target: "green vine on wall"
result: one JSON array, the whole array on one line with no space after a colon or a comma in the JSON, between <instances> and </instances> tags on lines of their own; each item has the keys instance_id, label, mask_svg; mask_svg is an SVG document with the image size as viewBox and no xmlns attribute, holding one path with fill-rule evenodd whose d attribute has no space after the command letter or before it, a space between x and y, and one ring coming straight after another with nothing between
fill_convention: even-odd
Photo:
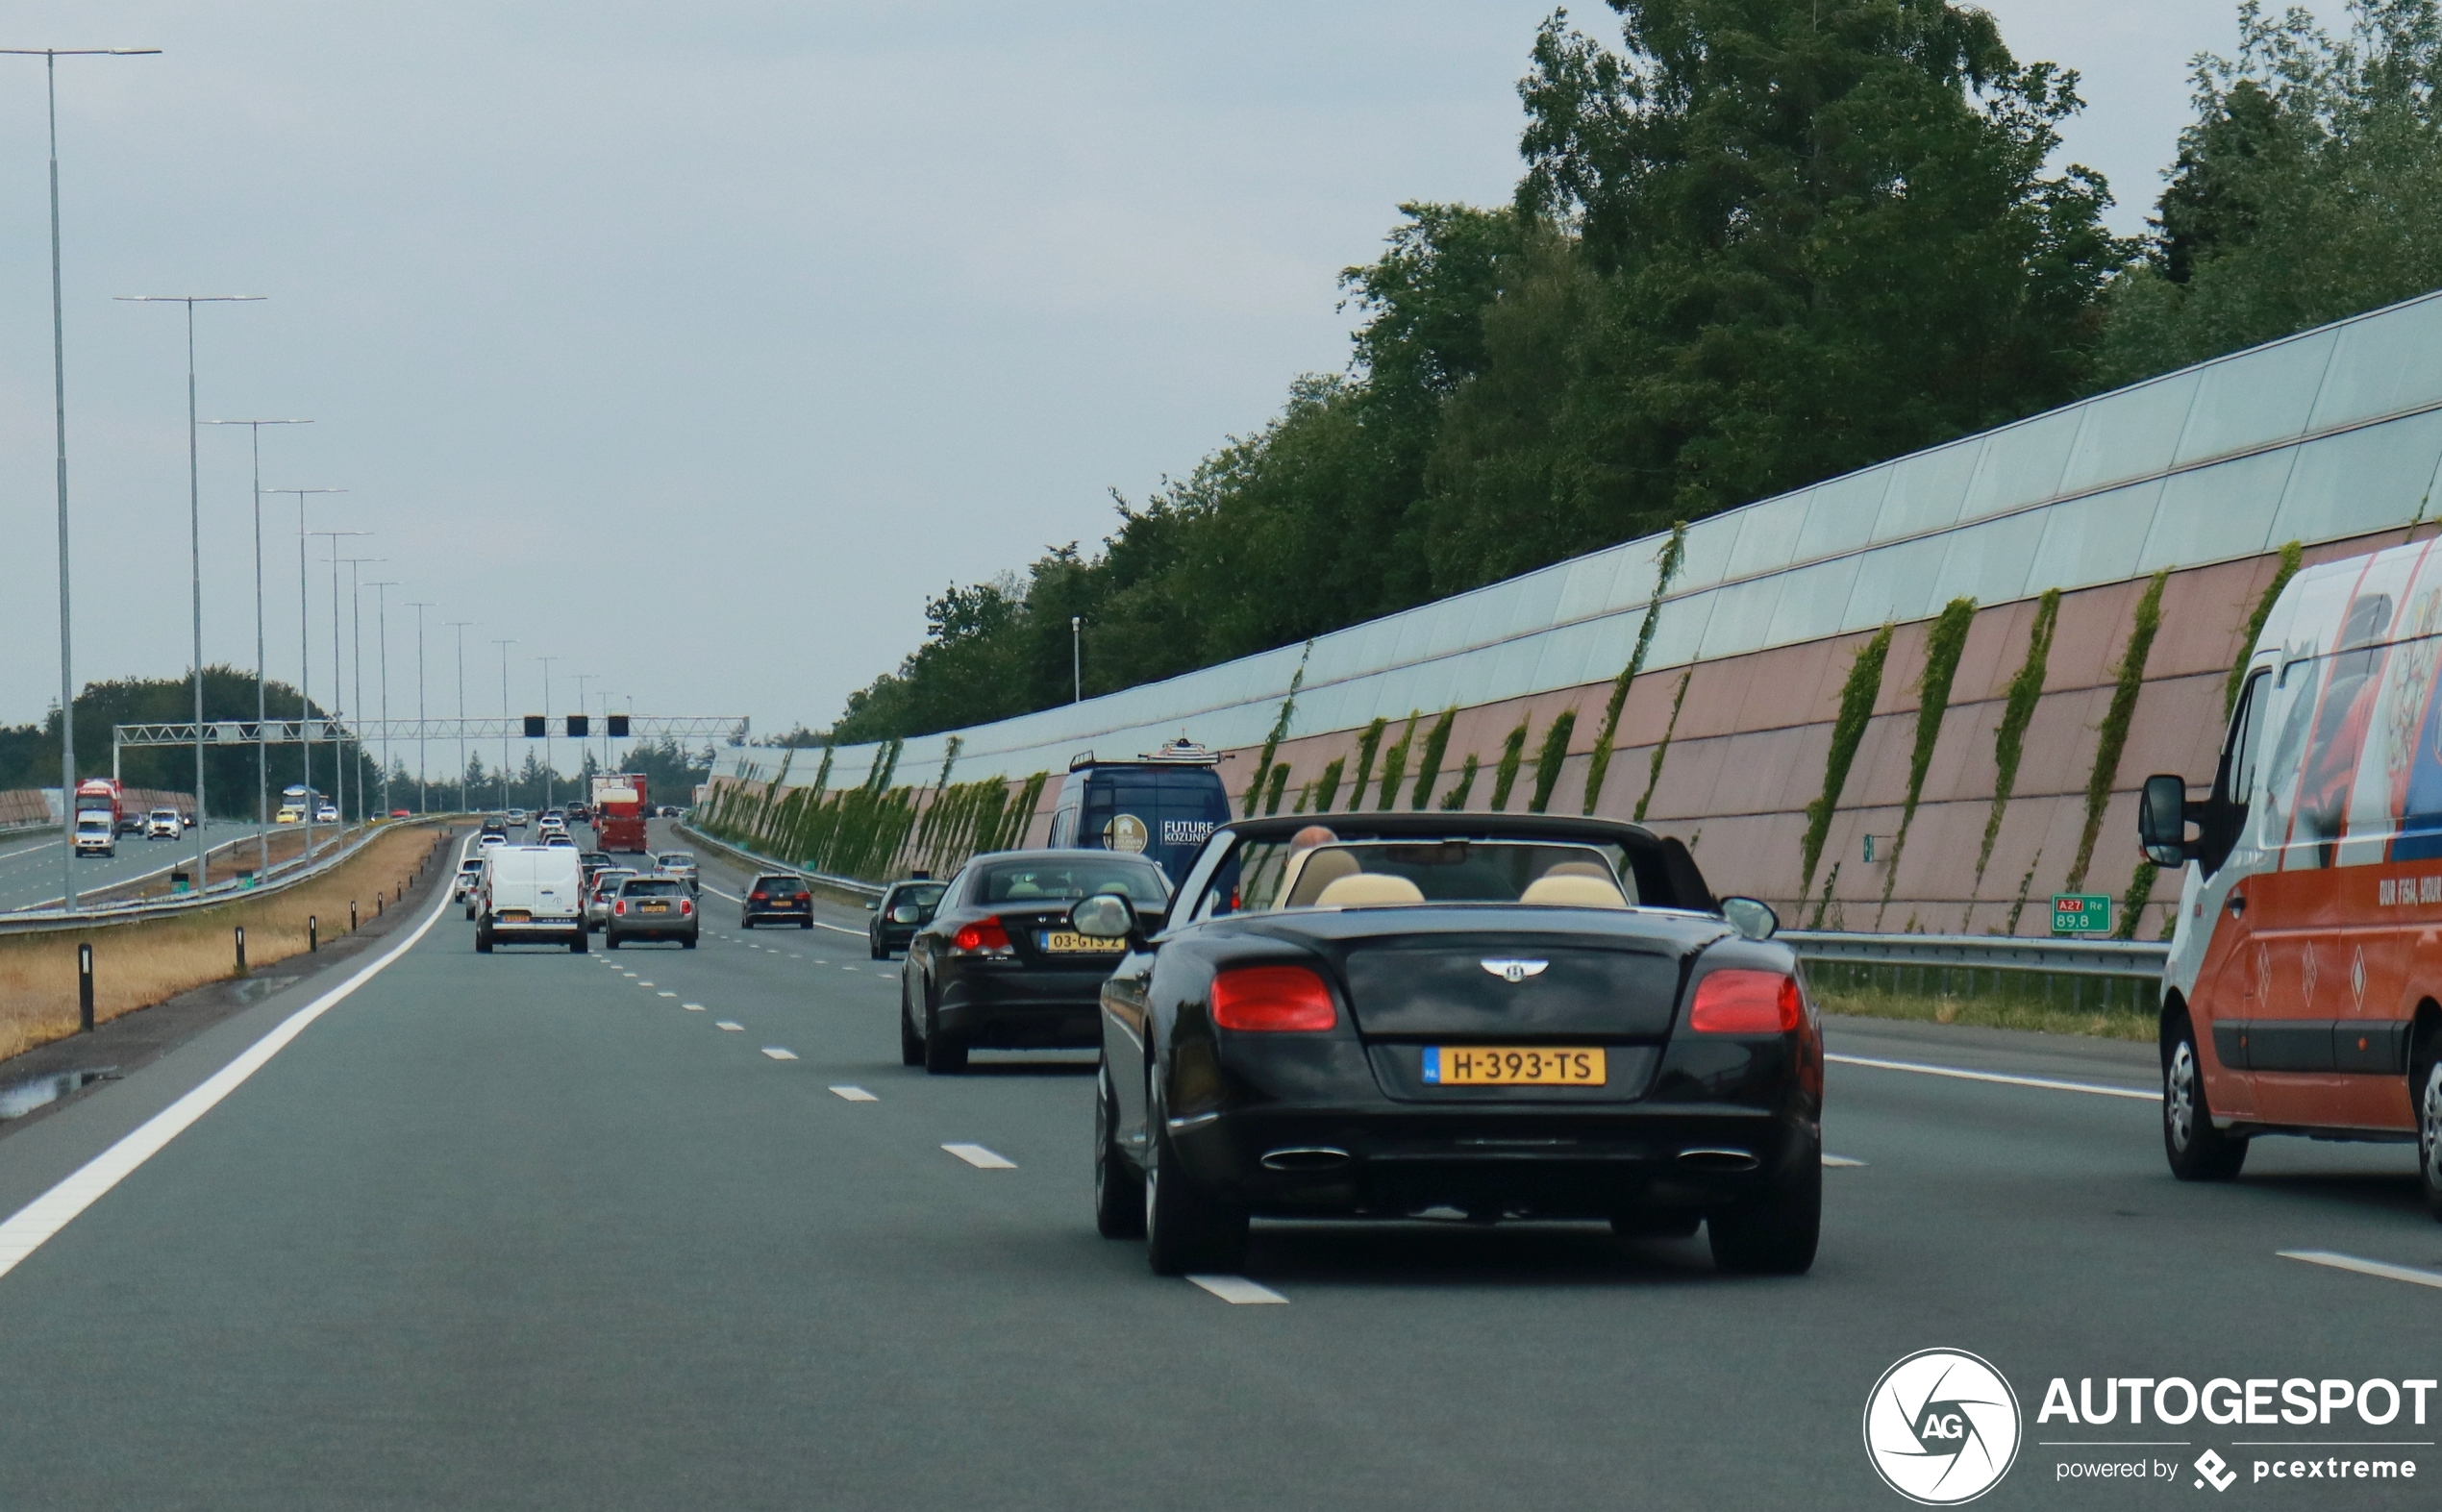
<instances>
[{"instance_id":1,"label":"green vine on wall","mask_svg":"<svg viewBox=\"0 0 2442 1512\"><path fill-rule=\"evenodd\" d=\"M2167 567L2155 574L2135 607L2131 632L2116 673L2113 694L2103 724L2086 792L2086 811L2079 847L2064 890L2078 893L2083 886L2141 688L2144 672L2160 622L2160 603L2170 571Z\"/></svg>"},{"instance_id":2,"label":"green vine on wall","mask_svg":"<svg viewBox=\"0 0 2442 1512\"><path fill-rule=\"evenodd\" d=\"M1676 522L1657 559L1657 577L1629 661L1614 681L1590 759L1582 813L1593 815L1606 781L1619 721L1633 679L1642 671L1657 628L1663 599L1683 559L1687 523Z\"/></svg>"},{"instance_id":3,"label":"green vine on wall","mask_svg":"<svg viewBox=\"0 0 2442 1512\"><path fill-rule=\"evenodd\" d=\"M2280 547L2276 573L2262 593L2246 626L2237 656L2227 682L2225 693L2225 719L2231 712L2243 684L2245 672L2263 629L2280 593L2300 569L2303 558L2302 543L2294 540Z\"/></svg>"},{"instance_id":4,"label":"green vine on wall","mask_svg":"<svg viewBox=\"0 0 2442 1512\"><path fill-rule=\"evenodd\" d=\"M1425 809L1440 775L1458 711L1454 704L1441 713L1429 733L1422 757L1410 806L1415 810Z\"/></svg>"},{"instance_id":5,"label":"green vine on wall","mask_svg":"<svg viewBox=\"0 0 2442 1512\"><path fill-rule=\"evenodd\" d=\"M2031 628L2027 653L2006 690L2004 712L1995 735L1996 777L1994 794L1982 838L1969 907L1986 871L2014 785L2024 748L2024 737L2039 702L2048 673L2049 653L2057 625L2062 591L2053 587L2040 596Z\"/></svg>"},{"instance_id":6,"label":"green vine on wall","mask_svg":"<svg viewBox=\"0 0 2442 1512\"><path fill-rule=\"evenodd\" d=\"M1272 766L1264 810L1267 815L1277 814L1283 798L1290 770L1289 763L1278 763Z\"/></svg>"},{"instance_id":7,"label":"green vine on wall","mask_svg":"<svg viewBox=\"0 0 2442 1512\"><path fill-rule=\"evenodd\" d=\"M1832 907L1841 862L1836 859L1825 879L1823 888L1808 927L1812 930L1819 930L1824 929L1827 921L1827 913ZM1838 928L1843 921L1835 920L1832 927Z\"/></svg>"},{"instance_id":8,"label":"green vine on wall","mask_svg":"<svg viewBox=\"0 0 2442 1512\"><path fill-rule=\"evenodd\" d=\"M1927 634L1925 669L1919 681L1920 692L1908 781L1902 816L1886 866L1876 927L1892 895L1902 856L1937 743L1957 668L1977 607L1974 599L1960 596L1947 605Z\"/></svg>"},{"instance_id":9,"label":"green vine on wall","mask_svg":"<svg viewBox=\"0 0 2442 1512\"><path fill-rule=\"evenodd\" d=\"M1538 752L1533 790L1530 802L1530 812L1538 813L1546 811L1553 791L1559 778L1577 717L1577 711L1573 707L1558 715L1548 730Z\"/></svg>"},{"instance_id":10,"label":"green vine on wall","mask_svg":"<svg viewBox=\"0 0 2442 1512\"><path fill-rule=\"evenodd\" d=\"M1358 762L1347 810L1353 812L1360 808L1371 778L1378 750L1387 727L1386 718L1377 716L1360 735L1358 754Z\"/></svg>"},{"instance_id":11,"label":"green vine on wall","mask_svg":"<svg viewBox=\"0 0 2442 1512\"><path fill-rule=\"evenodd\" d=\"M1412 745L1421 710L1411 710L1400 739L1384 753L1377 807L1379 811L1388 811L1394 807L1400 796L1408 757Z\"/></svg>"},{"instance_id":12,"label":"green vine on wall","mask_svg":"<svg viewBox=\"0 0 2442 1512\"><path fill-rule=\"evenodd\" d=\"M1661 773L1667 753L1675 734L1675 728L1690 684L1694 668L1692 663L1682 674L1675 692L1668 720L1660 740L1650 756L1648 784L1633 809L1632 819L1641 824L1645 819Z\"/></svg>"},{"instance_id":13,"label":"green vine on wall","mask_svg":"<svg viewBox=\"0 0 2442 1512\"><path fill-rule=\"evenodd\" d=\"M1471 753L1464 759L1457 781L1437 806L1444 811L1458 812L1465 810L1479 769L1479 757Z\"/></svg>"},{"instance_id":14,"label":"green vine on wall","mask_svg":"<svg viewBox=\"0 0 2442 1512\"><path fill-rule=\"evenodd\" d=\"M1307 642L1287 691L1263 744L1243 802L1244 813L1251 818L1255 813L1258 800L1264 795L1268 778L1278 748L1286 734L1314 641L1310 637Z\"/></svg>"},{"instance_id":15,"label":"green vine on wall","mask_svg":"<svg viewBox=\"0 0 2442 1512\"><path fill-rule=\"evenodd\" d=\"M2028 904L2032 881L2040 863L2043 851L2039 848L2018 885L2014 901L2006 919L2006 929L2002 932L2012 936L2016 934L2025 909Z\"/></svg>"},{"instance_id":16,"label":"green vine on wall","mask_svg":"<svg viewBox=\"0 0 2442 1512\"><path fill-rule=\"evenodd\" d=\"M1488 805L1493 811L1505 811L1520 768L1523 749L1529 731L1529 721L1523 720L1505 738L1503 754L1496 767L1494 785Z\"/></svg>"},{"instance_id":17,"label":"green vine on wall","mask_svg":"<svg viewBox=\"0 0 2442 1512\"><path fill-rule=\"evenodd\" d=\"M1337 795L1344 768L1344 757L1335 757L1326 765L1313 790L1312 811L1318 813L1329 812Z\"/></svg>"},{"instance_id":18,"label":"green vine on wall","mask_svg":"<svg viewBox=\"0 0 2442 1512\"><path fill-rule=\"evenodd\" d=\"M1291 812L1295 814L1306 814L1311 806L1316 790L1316 781L1309 780L1302 785L1297 799Z\"/></svg>"},{"instance_id":19,"label":"green vine on wall","mask_svg":"<svg viewBox=\"0 0 2442 1512\"><path fill-rule=\"evenodd\" d=\"M1853 761L1869 723L1879 691L1894 628L1886 624L1856 652L1845 680L1826 758L1823 792L1807 806L1807 824L1802 844L1802 895L1811 890L1815 871Z\"/></svg>"},{"instance_id":20,"label":"green vine on wall","mask_svg":"<svg viewBox=\"0 0 2442 1512\"><path fill-rule=\"evenodd\" d=\"M2113 937L2121 939L2133 939L2140 921L2141 910L2150 901L2158 874L2156 866L2149 860L2141 859L2135 867L2121 905L2121 916L2114 926Z\"/></svg>"}]
</instances>

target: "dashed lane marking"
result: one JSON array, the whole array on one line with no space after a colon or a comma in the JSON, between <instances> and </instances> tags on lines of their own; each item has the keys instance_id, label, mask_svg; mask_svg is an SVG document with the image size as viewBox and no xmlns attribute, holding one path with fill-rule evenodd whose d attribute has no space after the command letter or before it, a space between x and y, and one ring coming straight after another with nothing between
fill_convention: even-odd
<instances>
[{"instance_id":1,"label":"dashed lane marking","mask_svg":"<svg viewBox=\"0 0 2442 1512\"><path fill-rule=\"evenodd\" d=\"M1016 1169L1015 1163L982 1145L969 1143L945 1143L940 1148L974 1167L986 1170Z\"/></svg>"},{"instance_id":2,"label":"dashed lane marking","mask_svg":"<svg viewBox=\"0 0 2442 1512\"><path fill-rule=\"evenodd\" d=\"M1868 1162L1858 1159L1826 1153L1821 1159L1822 1165L1829 1168L1861 1168L1866 1166Z\"/></svg>"},{"instance_id":3,"label":"dashed lane marking","mask_svg":"<svg viewBox=\"0 0 2442 1512\"><path fill-rule=\"evenodd\" d=\"M761 1053L766 1056L776 1061L793 1061L799 1058L795 1053L781 1047L763 1047Z\"/></svg>"},{"instance_id":4,"label":"dashed lane marking","mask_svg":"<svg viewBox=\"0 0 2442 1512\"><path fill-rule=\"evenodd\" d=\"M636 983L641 988L651 988L656 986L656 983L650 980L640 980Z\"/></svg>"},{"instance_id":5,"label":"dashed lane marking","mask_svg":"<svg viewBox=\"0 0 2442 1512\"><path fill-rule=\"evenodd\" d=\"M2141 1101L2159 1104L2160 1093L2155 1091L2050 1078L2015 1076L1910 1062L1839 1054L1826 1054L1828 1062L1992 1083L2076 1092Z\"/></svg>"},{"instance_id":6,"label":"dashed lane marking","mask_svg":"<svg viewBox=\"0 0 2442 1512\"><path fill-rule=\"evenodd\" d=\"M705 1005L698 1003L685 1003L681 1005L685 1011L696 1012L706 1011Z\"/></svg>"},{"instance_id":7,"label":"dashed lane marking","mask_svg":"<svg viewBox=\"0 0 2442 1512\"><path fill-rule=\"evenodd\" d=\"M2442 1273L2362 1258L2327 1251L2285 1251L2277 1252L2277 1256L2349 1272L2442 1289Z\"/></svg>"},{"instance_id":8,"label":"dashed lane marking","mask_svg":"<svg viewBox=\"0 0 2442 1512\"><path fill-rule=\"evenodd\" d=\"M1219 1275L1188 1275L1184 1279L1231 1304L1285 1304L1289 1299L1276 1291L1240 1276Z\"/></svg>"},{"instance_id":9,"label":"dashed lane marking","mask_svg":"<svg viewBox=\"0 0 2442 1512\"><path fill-rule=\"evenodd\" d=\"M716 1021L716 1028L725 1031L742 1031L744 1027L740 1024L733 1021Z\"/></svg>"},{"instance_id":10,"label":"dashed lane marking","mask_svg":"<svg viewBox=\"0 0 2442 1512\"><path fill-rule=\"evenodd\" d=\"M675 999L678 995L674 991L663 990L657 993L657 997Z\"/></svg>"},{"instance_id":11,"label":"dashed lane marking","mask_svg":"<svg viewBox=\"0 0 2442 1512\"><path fill-rule=\"evenodd\" d=\"M879 1101L876 1096L864 1088L851 1084L836 1084L828 1088L832 1093L843 1100L853 1103L870 1103Z\"/></svg>"}]
</instances>

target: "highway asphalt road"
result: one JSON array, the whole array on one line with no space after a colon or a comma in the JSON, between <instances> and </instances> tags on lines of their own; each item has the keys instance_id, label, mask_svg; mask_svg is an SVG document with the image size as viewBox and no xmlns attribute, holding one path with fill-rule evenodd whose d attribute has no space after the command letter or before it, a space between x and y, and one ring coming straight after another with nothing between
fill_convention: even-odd
<instances>
[{"instance_id":1,"label":"highway asphalt road","mask_svg":"<svg viewBox=\"0 0 2442 1512\"><path fill-rule=\"evenodd\" d=\"M2442 1230L2417 1207L2408 1150L2267 1141L2235 1186L2180 1186L2164 1170L2146 1085L2146 1048L1852 1022L1832 1030L1827 1143L1827 1223L1820 1259L1806 1277L1734 1280L1713 1273L1701 1239L1625 1243L1595 1227L1258 1226L1245 1275L1286 1303L1243 1305L1146 1269L1140 1246L1097 1238L1088 1206L1089 1058L980 1053L972 1075L935 1079L897 1063L894 966L871 961L849 909L813 930L736 929L735 872L708 863L704 947L477 954L456 909L0 1278L0 1505L14 1507L1905 1507L1868 1464L1859 1420L1876 1378L1906 1353L1941 1345L1983 1355L2015 1386L2027 1443L1982 1506L2120 1506L2197 1497L2183 1464L2209 1446L2244 1470L2263 1440L2411 1441L2410 1448L2325 1451L2413 1457L2426 1483L2236 1484L2230 1499L2300 1507L2431 1505L2438 1429L2037 1425L2050 1377L2434 1377L2442 1294L2419 1284L2280 1257L2289 1249L2442 1267ZM0 1215L15 1213L341 979L329 975L250 1008L154 1065L0 1138ZM2059 1464L2149 1455L2182 1464L2176 1480L2061 1483ZM1968 1069L2014 1082L1858 1065L1855 1057ZM947 1145L980 1146L1009 1164L976 1166Z\"/></svg>"},{"instance_id":2,"label":"highway asphalt road","mask_svg":"<svg viewBox=\"0 0 2442 1512\"><path fill-rule=\"evenodd\" d=\"M62 896L62 839L56 834L18 837L0 849L0 912L57 905ZM137 835L121 835L113 857L78 857L75 873L80 893L192 862L196 850L195 831L189 831L180 841L149 840ZM252 833L252 824L210 819L201 828L214 847Z\"/></svg>"}]
</instances>

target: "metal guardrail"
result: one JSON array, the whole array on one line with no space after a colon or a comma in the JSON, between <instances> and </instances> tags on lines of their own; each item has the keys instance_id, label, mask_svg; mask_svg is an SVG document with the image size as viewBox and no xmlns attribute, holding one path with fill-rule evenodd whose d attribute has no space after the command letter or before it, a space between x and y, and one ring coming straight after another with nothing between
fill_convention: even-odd
<instances>
[{"instance_id":1,"label":"metal guardrail","mask_svg":"<svg viewBox=\"0 0 2442 1512\"><path fill-rule=\"evenodd\" d=\"M807 879L810 882L848 893L860 898L879 900L887 890L885 886L817 872L762 855L734 843L714 838L682 821L676 821L673 829L699 846L724 853L760 869L787 873Z\"/></svg>"},{"instance_id":2,"label":"metal guardrail","mask_svg":"<svg viewBox=\"0 0 2442 1512\"><path fill-rule=\"evenodd\" d=\"M70 911L62 909L23 910L0 914L0 934L30 933L134 923L266 896L321 876L359 854L376 840L410 823L402 820L396 824L371 827L343 849L318 857L309 866L299 867L291 861L286 871L276 866L272 875L249 887L234 881L217 883L201 892L101 905Z\"/></svg>"},{"instance_id":3,"label":"metal guardrail","mask_svg":"<svg viewBox=\"0 0 2442 1512\"><path fill-rule=\"evenodd\" d=\"M2076 976L2160 978L2167 961L2169 943L2099 939L2093 940L1802 930L1782 930L1775 937L1790 945L1803 959L1876 965L1940 966L2035 972Z\"/></svg>"}]
</instances>

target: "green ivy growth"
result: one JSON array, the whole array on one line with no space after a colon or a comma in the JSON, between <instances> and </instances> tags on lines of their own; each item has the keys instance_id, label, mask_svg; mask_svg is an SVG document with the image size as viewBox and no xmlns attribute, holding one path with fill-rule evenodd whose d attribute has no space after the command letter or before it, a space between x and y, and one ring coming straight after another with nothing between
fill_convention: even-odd
<instances>
[{"instance_id":1,"label":"green ivy growth","mask_svg":"<svg viewBox=\"0 0 2442 1512\"><path fill-rule=\"evenodd\" d=\"M2142 909L2150 900L2158 875L2156 866L2151 861L2141 859L2135 867L2121 905L2121 916L2114 927L2113 937L2126 940L2134 938Z\"/></svg>"},{"instance_id":2,"label":"green ivy growth","mask_svg":"<svg viewBox=\"0 0 2442 1512\"><path fill-rule=\"evenodd\" d=\"M1428 735L1410 805L1415 811L1425 809L1440 775L1458 710L1454 704L1441 713Z\"/></svg>"},{"instance_id":3,"label":"green ivy growth","mask_svg":"<svg viewBox=\"0 0 2442 1512\"><path fill-rule=\"evenodd\" d=\"M1551 795L1559 778L1577 717L1576 709L1571 708L1558 715L1549 729L1539 749L1533 789L1530 804L1530 812L1538 813L1546 811Z\"/></svg>"},{"instance_id":4,"label":"green ivy growth","mask_svg":"<svg viewBox=\"0 0 2442 1512\"><path fill-rule=\"evenodd\" d=\"M2013 904L2007 917L2006 934L2014 936L2017 932L2023 914L2028 903L2032 881L2040 865L2042 852L2039 848L2018 886Z\"/></svg>"},{"instance_id":5,"label":"green ivy growth","mask_svg":"<svg viewBox=\"0 0 2442 1512\"><path fill-rule=\"evenodd\" d=\"M1472 753L1464 758L1457 782L1441 801L1438 806L1445 811L1464 811L1479 769L1479 758Z\"/></svg>"},{"instance_id":6,"label":"green ivy growth","mask_svg":"<svg viewBox=\"0 0 2442 1512\"><path fill-rule=\"evenodd\" d=\"M2025 734L2040 698L2048 673L2048 658L2057 623L2062 591L2053 587L2040 596L2025 657L2006 688L2003 716L1995 736L1996 776L1993 800L1984 830L1975 876L1975 892L1980 890L2014 784L2023 751Z\"/></svg>"},{"instance_id":7,"label":"green ivy growth","mask_svg":"<svg viewBox=\"0 0 2442 1512\"><path fill-rule=\"evenodd\" d=\"M1826 876L1822 891L1808 928L1818 930L1825 929L1827 912L1831 909L1841 865L1841 861L1835 860L1833 865ZM1839 928L1845 920L1833 920L1833 928Z\"/></svg>"},{"instance_id":8,"label":"green ivy growth","mask_svg":"<svg viewBox=\"0 0 2442 1512\"><path fill-rule=\"evenodd\" d=\"M1887 908L1899 871L1899 865L1937 743L1957 668L1977 607L1974 599L1960 596L1947 605L1927 634L1926 665L1919 682L1920 693L1907 787L1901 820L1884 871L1882 893L1876 922L1879 929L1881 908Z\"/></svg>"},{"instance_id":9,"label":"green ivy growth","mask_svg":"<svg viewBox=\"0 0 2442 1512\"><path fill-rule=\"evenodd\" d=\"M2155 573L2136 605L2130 636L2116 672L2113 694L2103 724L2086 794L2086 810L2079 848L2064 886L2067 892L2080 892L2085 880L2142 684L2144 671L2160 621L2160 603L2170 570L2166 568Z\"/></svg>"},{"instance_id":10,"label":"green ivy growth","mask_svg":"<svg viewBox=\"0 0 2442 1512\"><path fill-rule=\"evenodd\" d=\"M1345 758L1334 758L1327 764L1313 788L1311 810L1317 813L1329 812L1336 797L1342 778Z\"/></svg>"},{"instance_id":11,"label":"green ivy growth","mask_svg":"<svg viewBox=\"0 0 2442 1512\"><path fill-rule=\"evenodd\" d=\"M1653 751L1650 758L1648 785L1636 804L1632 816L1635 822L1641 823L1645 820L1667 753L1675 732L1676 724L1688 690L1694 668L1692 664L1682 674L1673 699L1670 715L1661 738Z\"/></svg>"},{"instance_id":12,"label":"green ivy growth","mask_svg":"<svg viewBox=\"0 0 2442 1512\"><path fill-rule=\"evenodd\" d=\"M1358 762L1347 810L1353 812L1360 808L1370 781L1378 749L1388 725L1385 718L1377 716L1360 735L1358 754Z\"/></svg>"},{"instance_id":13,"label":"green ivy growth","mask_svg":"<svg viewBox=\"0 0 2442 1512\"><path fill-rule=\"evenodd\" d=\"M1381 811L1387 811L1393 808L1399 797L1408 756L1412 746L1420 710L1411 710L1400 739L1384 753L1377 807Z\"/></svg>"},{"instance_id":14,"label":"green ivy growth","mask_svg":"<svg viewBox=\"0 0 2442 1512\"><path fill-rule=\"evenodd\" d=\"M1523 721L1505 737L1503 754L1496 767L1494 785L1488 806L1495 811L1504 811L1520 768L1523 749L1529 730L1529 721Z\"/></svg>"},{"instance_id":15,"label":"green ivy growth","mask_svg":"<svg viewBox=\"0 0 2442 1512\"><path fill-rule=\"evenodd\" d=\"M1246 816L1254 816L1258 799L1264 794L1268 778L1278 747L1286 734L1313 643L1310 637L1306 645L1286 694L1263 744L1243 802ZM1278 798L1274 797L1272 806L1277 808Z\"/></svg>"},{"instance_id":16,"label":"green ivy growth","mask_svg":"<svg viewBox=\"0 0 2442 1512\"><path fill-rule=\"evenodd\" d=\"M2261 595L2247 624L2235 660L2225 686L2225 718L2229 718L2243 684L2245 672L2260 634L2280 593L2300 569L2303 555L2301 542L2294 540L2280 548L2278 569Z\"/></svg>"},{"instance_id":17,"label":"green ivy growth","mask_svg":"<svg viewBox=\"0 0 2442 1512\"><path fill-rule=\"evenodd\" d=\"M1856 652L1844 684L1827 756L1823 792L1807 806L1807 826L1802 844L1802 895L1810 889L1830 827L1854 758L1868 726L1879 691L1894 628L1886 624Z\"/></svg>"},{"instance_id":18,"label":"green ivy growth","mask_svg":"<svg viewBox=\"0 0 2442 1512\"><path fill-rule=\"evenodd\" d=\"M1277 763L1271 767L1264 811L1268 815L1277 814L1283 798L1290 770L1289 763Z\"/></svg>"},{"instance_id":19,"label":"green ivy growth","mask_svg":"<svg viewBox=\"0 0 2442 1512\"><path fill-rule=\"evenodd\" d=\"M1632 682L1641 671L1655 634L1663 598L1683 559L1687 522L1676 522L1657 559L1657 577L1630 659L1613 683L1591 756L1582 812L1593 815L1607 774L1617 729Z\"/></svg>"}]
</instances>

